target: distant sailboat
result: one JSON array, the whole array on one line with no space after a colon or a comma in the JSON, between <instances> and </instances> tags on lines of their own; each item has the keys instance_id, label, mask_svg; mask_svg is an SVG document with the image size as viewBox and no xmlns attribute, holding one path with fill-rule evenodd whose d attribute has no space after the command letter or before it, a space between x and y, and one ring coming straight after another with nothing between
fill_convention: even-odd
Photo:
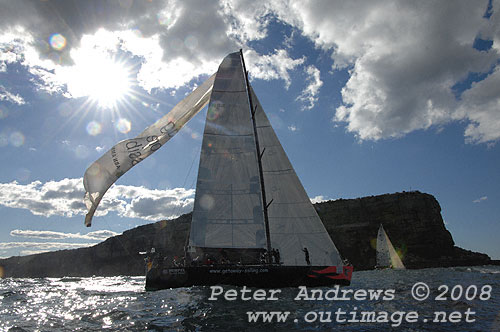
<instances>
[{"instance_id":1,"label":"distant sailboat","mask_svg":"<svg viewBox=\"0 0 500 332\"><path fill-rule=\"evenodd\" d=\"M405 267L396 251L393 246L381 223L380 225L377 236L376 255L376 268L379 269L389 268L398 269L405 269Z\"/></svg>"}]
</instances>

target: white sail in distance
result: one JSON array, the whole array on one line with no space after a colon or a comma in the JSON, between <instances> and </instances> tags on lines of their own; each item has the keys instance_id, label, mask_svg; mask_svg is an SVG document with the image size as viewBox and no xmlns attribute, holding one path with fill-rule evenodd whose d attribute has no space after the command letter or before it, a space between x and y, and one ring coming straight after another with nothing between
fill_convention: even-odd
<instances>
[{"instance_id":1,"label":"white sail in distance","mask_svg":"<svg viewBox=\"0 0 500 332\"><path fill-rule=\"evenodd\" d=\"M105 193L117 179L138 163L146 158L156 151L168 141L193 117L208 103L211 93L215 77L214 74L185 98L178 103L171 111L146 129L135 138L121 141L114 146L96 161L87 168L83 179L84 187L86 191L84 200L88 210L85 219L85 224L88 228L91 225L92 218L99 204Z\"/></svg>"},{"instance_id":2,"label":"white sail in distance","mask_svg":"<svg viewBox=\"0 0 500 332\"><path fill-rule=\"evenodd\" d=\"M380 225L377 236L376 257L377 267L384 267L396 269L405 269L405 267L396 251L393 246L381 223Z\"/></svg>"}]
</instances>

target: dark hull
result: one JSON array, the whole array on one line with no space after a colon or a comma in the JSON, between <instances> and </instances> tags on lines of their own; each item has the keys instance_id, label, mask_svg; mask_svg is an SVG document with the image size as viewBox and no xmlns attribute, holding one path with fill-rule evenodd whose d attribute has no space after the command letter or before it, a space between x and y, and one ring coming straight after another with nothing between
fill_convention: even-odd
<instances>
[{"instance_id":1,"label":"dark hull","mask_svg":"<svg viewBox=\"0 0 500 332\"><path fill-rule=\"evenodd\" d=\"M171 268L152 268L147 272L146 279L146 290L153 290L182 287L196 286L229 285L254 287L265 288L271 288L306 286L314 287L336 285L349 285L353 270L353 266L345 266L338 272L336 266L280 266L276 265L234 266L224 266L198 266Z\"/></svg>"}]
</instances>

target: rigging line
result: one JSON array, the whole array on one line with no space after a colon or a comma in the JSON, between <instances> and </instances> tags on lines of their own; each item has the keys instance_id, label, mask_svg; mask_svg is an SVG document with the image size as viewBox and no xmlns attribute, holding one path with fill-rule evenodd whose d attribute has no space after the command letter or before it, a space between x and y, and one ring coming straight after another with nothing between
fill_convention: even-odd
<instances>
[{"instance_id":1,"label":"rigging line","mask_svg":"<svg viewBox=\"0 0 500 332\"><path fill-rule=\"evenodd\" d=\"M195 157L198 155L199 155L201 148L201 144L200 146L193 155L193 159L191 163L190 167L185 177L184 182L182 186L185 190L186 189L186 185L188 178L190 175L193 168L195 162L197 158ZM178 215L180 211L180 206L178 206L176 210L174 215Z\"/></svg>"}]
</instances>

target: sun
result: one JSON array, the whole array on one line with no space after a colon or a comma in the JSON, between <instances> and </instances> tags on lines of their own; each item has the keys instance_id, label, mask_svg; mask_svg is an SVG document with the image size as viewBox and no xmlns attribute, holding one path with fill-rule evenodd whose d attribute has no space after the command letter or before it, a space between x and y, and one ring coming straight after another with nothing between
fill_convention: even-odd
<instances>
[{"instance_id":1,"label":"sun","mask_svg":"<svg viewBox=\"0 0 500 332\"><path fill-rule=\"evenodd\" d=\"M108 60L101 61L103 62L93 64L93 72L91 71L86 84L88 84L88 96L90 100L96 102L101 108L112 108L126 96L130 94L130 73L123 63L115 62Z\"/></svg>"},{"instance_id":2,"label":"sun","mask_svg":"<svg viewBox=\"0 0 500 332\"><path fill-rule=\"evenodd\" d=\"M118 103L131 94L131 73L130 69L126 64L112 57L106 52L95 50L87 50L71 54L75 64L69 68L62 74L66 76L68 91L73 97L86 97L100 108L107 109L116 108Z\"/></svg>"}]
</instances>

